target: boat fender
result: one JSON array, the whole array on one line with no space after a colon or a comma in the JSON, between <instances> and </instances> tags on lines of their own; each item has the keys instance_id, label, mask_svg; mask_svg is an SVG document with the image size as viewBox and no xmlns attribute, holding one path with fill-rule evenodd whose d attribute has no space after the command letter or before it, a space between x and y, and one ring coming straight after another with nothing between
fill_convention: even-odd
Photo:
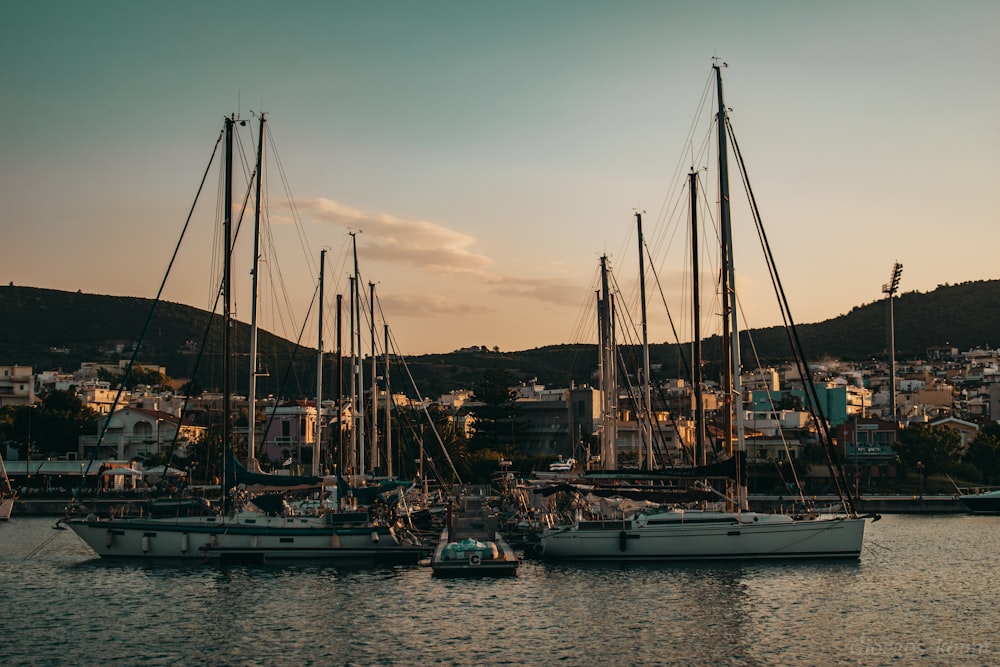
<instances>
[{"instance_id":1,"label":"boat fender","mask_svg":"<svg viewBox=\"0 0 1000 667\"><path fill-rule=\"evenodd\" d=\"M626 531L620 531L619 538L619 543L620 551L624 552L626 549L627 541L628 537Z\"/></svg>"},{"instance_id":2,"label":"boat fender","mask_svg":"<svg viewBox=\"0 0 1000 667\"><path fill-rule=\"evenodd\" d=\"M481 565L481 557L479 553L474 553L470 556L469 561L471 565Z\"/></svg>"},{"instance_id":3,"label":"boat fender","mask_svg":"<svg viewBox=\"0 0 1000 667\"><path fill-rule=\"evenodd\" d=\"M189 534L186 532L181 535L181 543L180 550L181 548L181 553L186 554L189 547Z\"/></svg>"},{"instance_id":4,"label":"boat fender","mask_svg":"<svg viewBox=\"0 0 1000 667\"><path fill-rule=\"evenodd\" d=\"M144 554L149 552L150 546L150 539L148 535L142 537L141 542L141 549Z\"/></svg>"},{"instance_id":5,"label":"boat fender","mask_svg":"<svg viewBox=\"0 0 1000 667\"><path fill-rule=\"evenodd\" d=\"M218 543L217 535L213 533L209 535L208 540L207 547L216 547Z\"/></svg>"},{"instance_id":6,"label":"boat fender","mask_svg":"<svg viewBox=\"0 0 1000 667\"><path fill-rule=\"evenodd\" d=\"M371 534L371 540L373 544L378 544L380 539L379 535L377 531L373 531Z\"/></svg>"},{"instance_id":7,"label":"boat fender","mask_svg":"<svg viewBox=\"0 0 1000 667\"><path fill-rule=\"evenodd\" d=\"M113 532L109 529L107 529L105 537L105 544L107 548L111 548L113 541Z\"/></svg>"}]
</instances>

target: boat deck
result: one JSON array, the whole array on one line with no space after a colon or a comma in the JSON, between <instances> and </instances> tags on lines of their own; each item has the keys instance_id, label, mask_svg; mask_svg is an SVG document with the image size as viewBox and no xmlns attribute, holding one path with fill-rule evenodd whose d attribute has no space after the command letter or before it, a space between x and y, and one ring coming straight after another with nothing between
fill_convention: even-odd
<instances>
[{"instance_id":1,"label":"boat deck","mask_svg":"<svg viewBox=\"0 0 1000 667\"><path fill-rule=\"evenodd\" d=\"M513 549L498 530L498 518L483 507L481 498L467 498L460 509L449 508L449 515L446 527L442 532L430 562L434 577L490 577L509 576L515 574L520 562Z\"/></svg>"}]
</instances>

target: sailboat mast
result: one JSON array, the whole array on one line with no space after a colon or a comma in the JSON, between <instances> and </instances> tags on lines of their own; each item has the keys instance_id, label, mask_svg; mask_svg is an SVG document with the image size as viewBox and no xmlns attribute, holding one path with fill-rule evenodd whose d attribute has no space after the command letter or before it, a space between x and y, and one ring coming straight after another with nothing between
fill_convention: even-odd
<instances>
[{"instance_id":1,"label":"sailboat mast","mask_svg":"<svg viewBox=\"0 0 1000 667\"><path fill-rule=\"evenodd\" d=\"M338 293L336 297L337 308L336 315L336 344L337 366L337 398L336 402L337 418L337 449L338 455L336 463L338 466L337 470L343 470L344 466L343 441L343 363L342 340L342 295Z\"/></svg>"},{"instance_id":2,"label":"sailboat mast","mask_svg":"<svg viewBox=\"0 0 1000 667\"><path fill-rule=\"evenodd\" d=\"M598 309L600 333L601 377L602 409L601 470L614 470L617 466L616 455L617 433L617 385L615 377L616 357L613 321L614 316L607 273L607 255L602 255L601 260L601 278L602 284Z\"/></svg>"},{"instance_id":3,"label":"sailboat mast","mask_svg":"<svg viewBox=\"0 0 1000 667\"><path fill-rule=\"evenodd\" d=\"M642 383L644 407L647 417L641 420L637 410L637 422L642 443L644 447L643 451L644 469L649 470L653 469L652 431L655 418L651 402L650 379L650 364L647 328L647 308L645 287L644 250L641 213L637 211L635 215L637 223L637 229L639 257L639 272L641 307L641 317L643 360L643 383Z\"/></svg>"},{"instance_id":4,"label":"sailboat mast","mask_svg":"<svg viewBox=\"0 0 1000 667\"><path fill-rule=\"evenodd\" d=\"M354 371L356 384L357 410L355 414L357 438L357 450L359 457L359 463L358 474L364 475L366 470L365 457L365 440L364 433L365 421L364 398L364 381L362 363L361 328L361 311L360 280L356 241L356 234L352 233L353 249L354 274L352 295L355 305L355 321L356 327L353 334L356 338Z\"/></svg>"},{"instance_id":5,"label":"sailboat mast","mask_svg":"<svg viewBox=\"0 0 1000 667\"><path fill-rule=\"evenodd\" d=\"M233 161L233 135L234 115L225 118L225 137L224 160L225 164L223 214L223 321L222 344L222 389L223 393L222 410L222 477L222 494L225 503L228 493L228 477L226 467L228 449L231 445L231 397L230 374L231 334L231 270L233 191L232 175Z\"/></svg>"},{"instance_id":6,"label":"sailboat mast","mask_svg":"<svg viewBox=\"0 0 1000 667\"><path fill-rule=\"evenodd\" d=\"M392 396L390 388L389 377L389 326L384 323L384 384L386 391L386 397L384 409L385 419L385 440L386 461L387 469L386 473L389 477L393 477L393 461L391 445L392 438L391 417Z\"/></svg>"},{"instance_id":7,"label":"sailboat mast","mask_svg":"<svg viewBox=\"0 0 1000 667\"><path fill-rule=\"evenodd\" d=\"M695 464L706 465L708 460L705 439L705 415L703 395L703 381L701 319L698 232L697 212L698 184L697 172L693 170L689 175L690 204L691 214L692 290L693 294L692 303L693 335L692 366L693 374L695 410Z\"/></svg>"},{"instance_id":8,"label":"sailboat mast","mask_svg":"<svg viewBox=\"0 0 1000 667\"><path fill-rule=\"evenodd\" d=\"M324 273L326 250L322 249L320 253L318 322L317 361L316 415L315 437L312 450L312 475L320 475L320 458L322 450L321 444L322 440L322 398L323 376L323 359L324 355L323 340Z\"/></svg>"},{"instance_id":9,"label":"sailboat mast","mask_svg":"<svg viewBox=\"0 0 1000 667\"><path fill-rule=\"evenodd\" d=\"M375 286L374 282L369 282L369 302L370 322L369 331L371 348L371 407L370 458L373 472L379 469L381 464L378 449L378 426L377 411L378 405L377 366L375 336Z\"/></svg>"},{"instance_id":10,"label":"sailboat mast","mask_svg":"<svg viewBox=\"0 0 1000 667\"><path fill-rule=\"evenodd\" d=\"M720 65L715 64L718 108L717 126L719 159L720 219L722 230L722 281L724 324L724 333L729 341L726 370L727 403L731 407L727 412L727 446L732 447L735 428L736 446L733 454L737 459L737 483L740 495L739 507L742 509L746 502L745 481L741 479L742 460L745 453L744 423L740 379L739 333L735 294L735 274L733 252L727 153L727 139L728 119L724 98Z\"/></svg>"},{"instance_id":11,"label":"sailboat mast","mask_svg":"<svg viewBox=\"0 0 1000 667\"><path fill-rule=\"evenodd\" d=\"M255 191L255 218L253 247L251 319L250 337L248 407L248 452L247 465L251 470L255 470L254 462L256 458L255 431L256 419L256 402L258 367L258 328L257 315L259 295L260 230L262 203L261 199L263 159L266 117L262 112L259 121L259 128Z\"/></svg>"},{"instance_id":12,"label":"sailboat mast","mask_svg":"<svg viewBox=\"0 0 1000 667\"><path fill-rule=\"evenodd\" d=\"M350 369L350 400L351 424L349 468L355 471L358 461L357 416L357 383L355 375L357 373L354 330L356 317L356 304L354 284L355 279L352 274L349 278L350 299L349 304L349 347L351 364Z\"/></svg>"}]
</instances>

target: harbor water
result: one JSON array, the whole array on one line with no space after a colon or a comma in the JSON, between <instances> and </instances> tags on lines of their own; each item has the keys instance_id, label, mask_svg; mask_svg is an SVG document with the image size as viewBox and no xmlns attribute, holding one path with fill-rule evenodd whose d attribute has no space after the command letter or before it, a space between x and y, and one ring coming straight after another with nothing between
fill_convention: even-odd
<instances>
[{"instance_id":1,"label":"harbor water","mask_svg":"<svg viewBox=\"0 0 1000 667\"><path fill-rule=\"evenodd\" d=\"M433 578L428 567L378 568L316 564L235 566L100 561L70 530L53 531L53 518L17 517L0 525L0 663L9 667L60 665L426 665L1000 665L1000 588L995 584L1000 551L1000 517L957 515L890 515L868 526L861 560L846 562L771 562L641 565L555 565L527 560L514 578L463 580Z\"/></svg>"}]
</instances>

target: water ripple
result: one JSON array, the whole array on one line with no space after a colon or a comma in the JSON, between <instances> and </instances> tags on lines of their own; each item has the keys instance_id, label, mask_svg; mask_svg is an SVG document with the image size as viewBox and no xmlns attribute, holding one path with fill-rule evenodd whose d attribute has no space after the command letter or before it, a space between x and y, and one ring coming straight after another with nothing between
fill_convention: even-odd
<instances>
[{"instance_id":1,"label":"water ripple","mask_svg":"<svg viewBox=\"0 0 1000 667\"><path fill-rule=\"evenodd\" d=\"M227 567L197 563L118 563L96 559L69 530L53 535L50 520L19 517L0 527L0 592L5 606L0 618L0 655L9 667L120 663L143 665L209 664L218 665L540 665L544 664L687 665L990 665L998 662L992 635L1000 617L1000 593L990 584L1000 546L1000 518L961 516L889 516L869 527L865 552L859 562L771 563L684 565L548 565L528 560L511 579L453 580L431 578L428 568L369 568L302 565Z\"/></svg>"}]
</instances>

